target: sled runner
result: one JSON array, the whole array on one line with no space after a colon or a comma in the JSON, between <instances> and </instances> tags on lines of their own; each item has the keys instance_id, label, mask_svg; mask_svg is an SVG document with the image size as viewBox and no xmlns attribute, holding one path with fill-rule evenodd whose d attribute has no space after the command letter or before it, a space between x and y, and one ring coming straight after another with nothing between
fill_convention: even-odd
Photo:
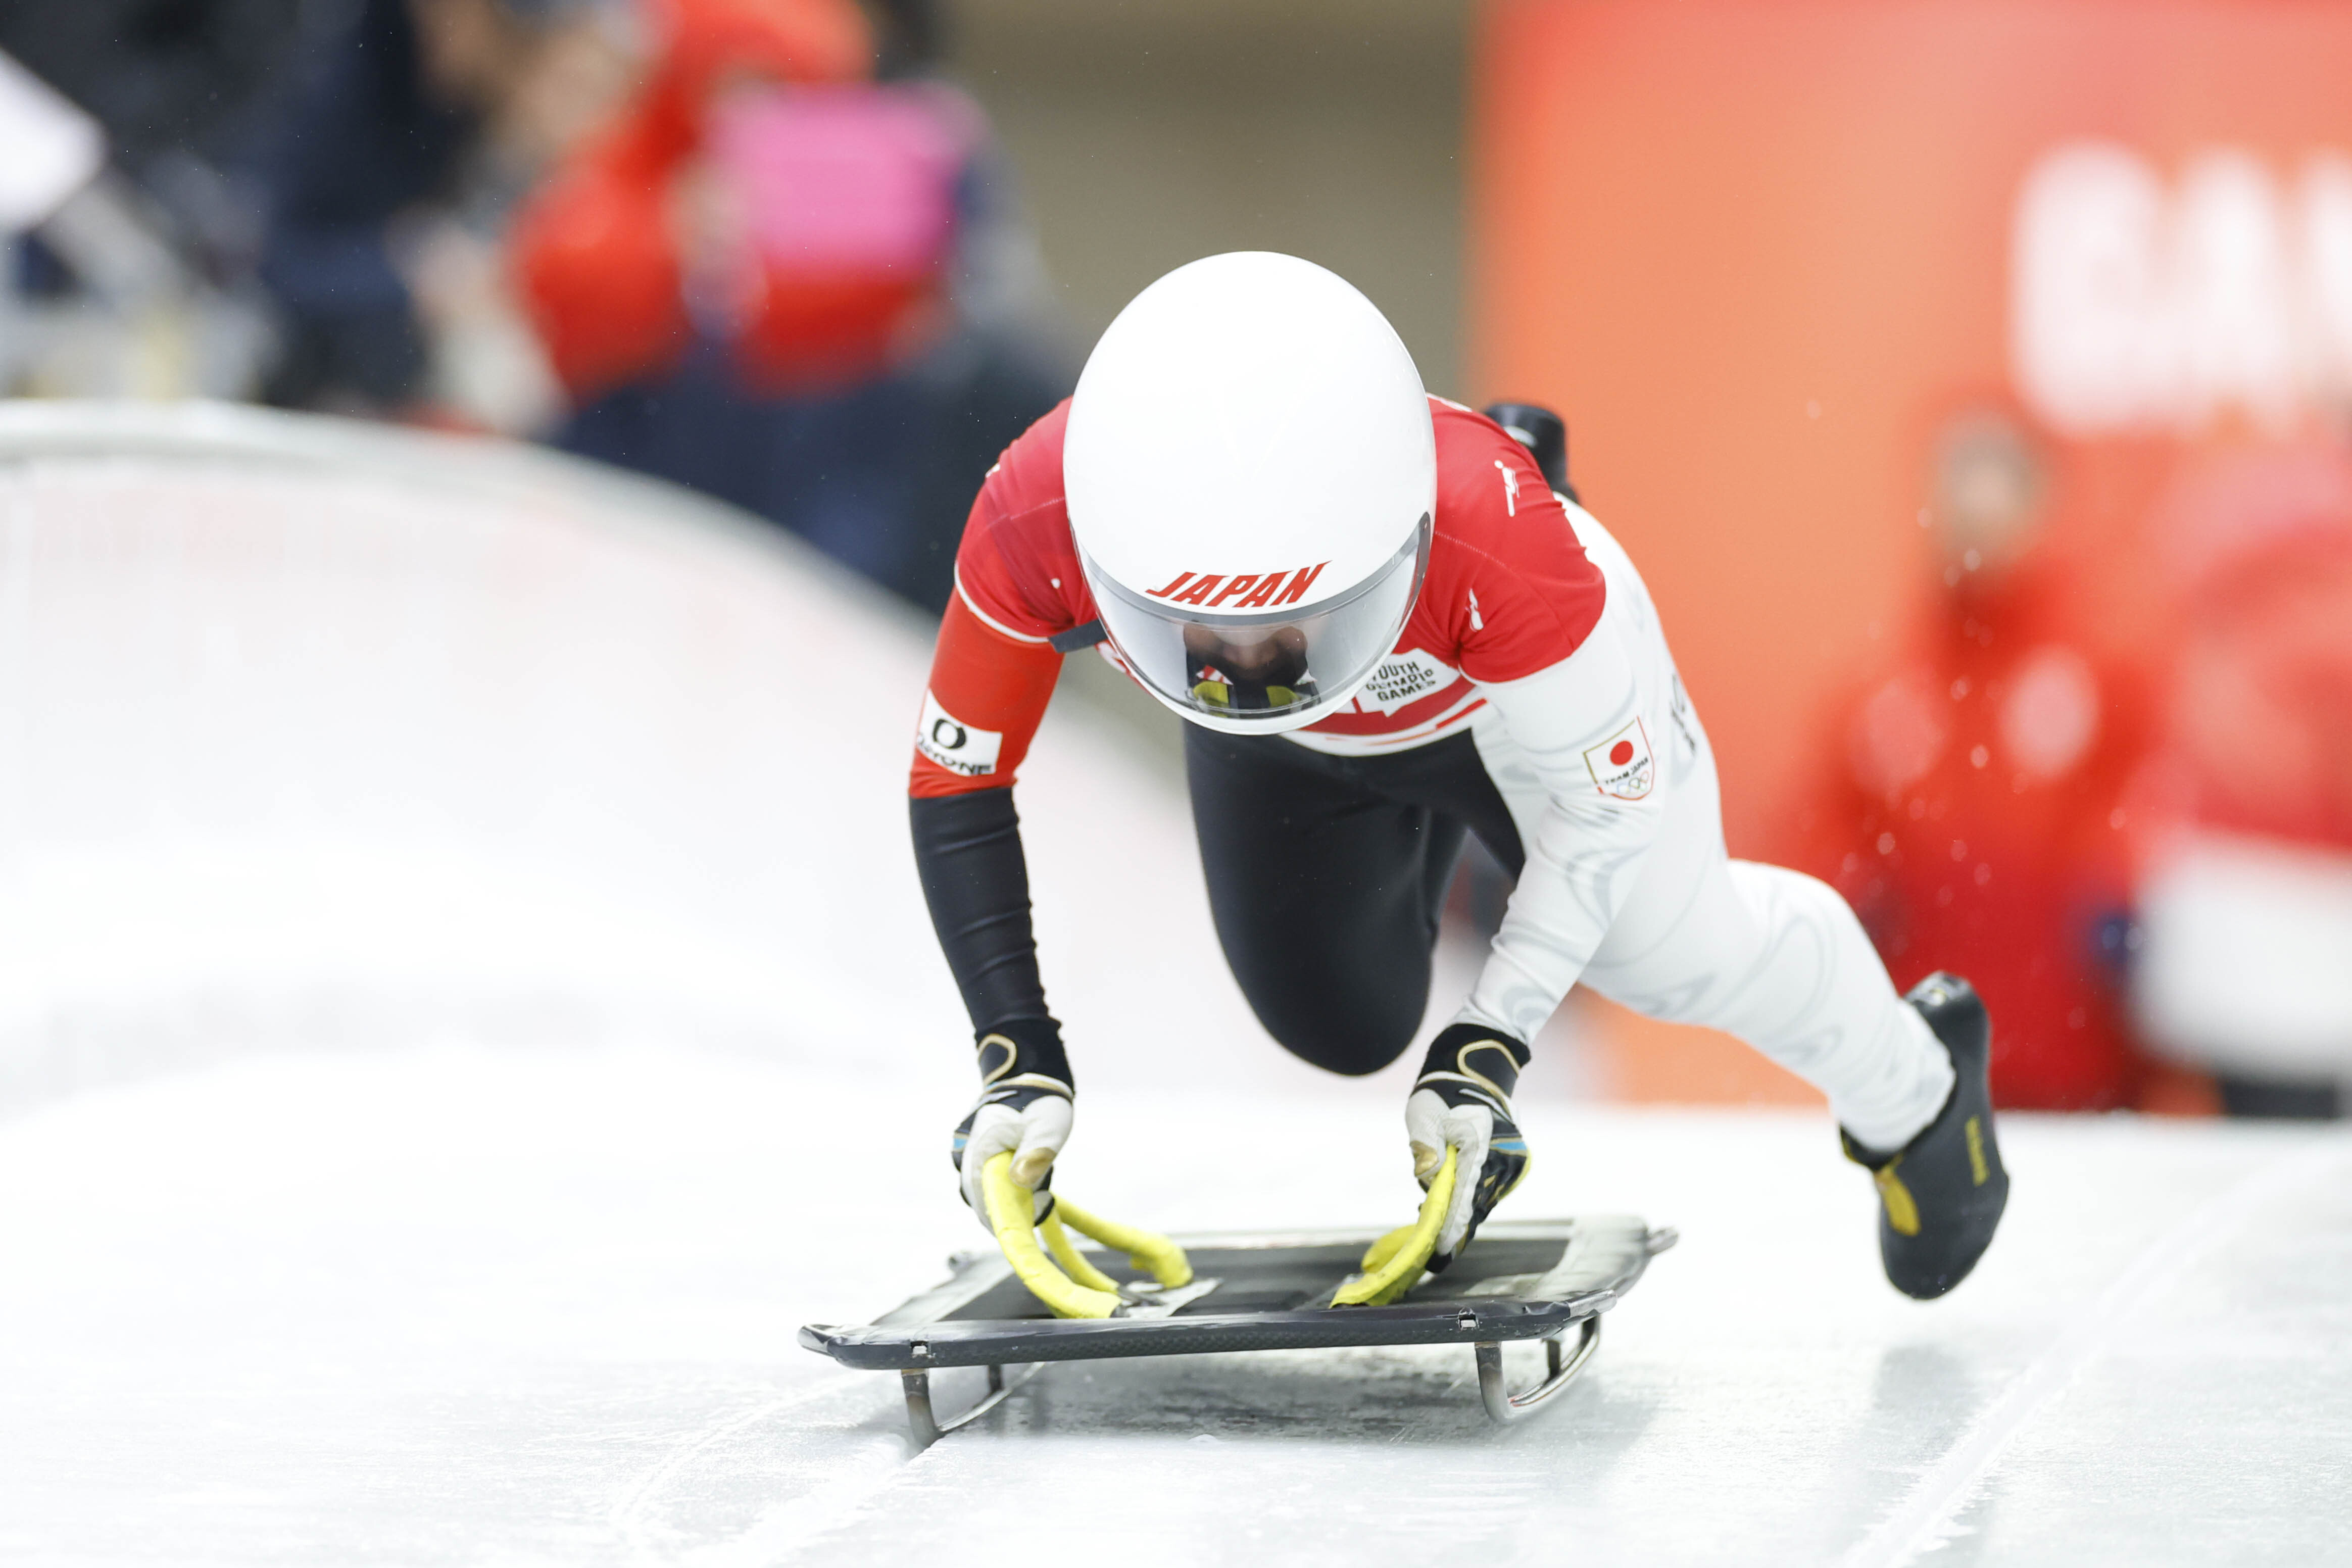
<instances>
[{"instance_id":1,"label":"sled runner","mask_svg":"<svg viewBox=\"0 0 2352 1568\"><path fill-rule=\"evenodd\" d=\"M1626 1215L1557 1221L1489 1221L1447 1273L1426 1277L1389 1305L1332 1306L1381 1235L1370 1231L1213 1235L1178 1238L1192 1268L1190 1282L1171 1288L1114 1254L1089 1250L1086 1259L1116 1285L1122 1305L1115 1317L1058 1318L1024 1284L1004 1255L977 1252L952 1257L950 1279L865 1326L804 1326L800 1342L853 1369L899 1372L919 1447L993 1409L1016 1385L1005 1370L1023 1363L1186 1353L1459 1343L1473 1345L1486 1411L1496 1423L1512 1423L1539 1409L1575 1377L1598 1348L1600 1317L1633 1288L1653 1257L1675 1244L1676 1233ZM931 1407L928 1373L937 1368L985 1366L990 1392L973 1409L942 1422ZM1502 1370L1503 1343L1538 1340L1546 1345L1547 1374L1533 1387L1512 1393Z\"/></svg>"}]
</instances>

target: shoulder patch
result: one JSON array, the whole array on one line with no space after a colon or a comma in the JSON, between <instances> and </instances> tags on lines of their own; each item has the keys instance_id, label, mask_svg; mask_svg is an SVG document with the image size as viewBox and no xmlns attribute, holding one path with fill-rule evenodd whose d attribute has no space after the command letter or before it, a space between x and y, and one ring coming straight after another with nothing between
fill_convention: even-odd
<instances>
[{"instance_id":1,"label":"shoulder patch","mask_svg":"<svg viewBox=\"0 0 2352 1568\"><path fill-rule=\"evenodd\" d=\"M1654 762L1644 725L1638 717L1606 740L1584 751L1582 756L1600 794L1618 799L1639 800L1650 794L1654 783Z\"/></svg>"}]
</instances>

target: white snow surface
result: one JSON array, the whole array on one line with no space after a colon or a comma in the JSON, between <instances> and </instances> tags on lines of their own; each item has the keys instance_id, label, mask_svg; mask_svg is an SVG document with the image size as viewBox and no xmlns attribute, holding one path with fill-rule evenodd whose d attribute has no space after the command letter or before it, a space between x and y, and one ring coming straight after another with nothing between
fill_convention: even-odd
<instances>
[{"instance_id":1,"label":"white snow surface","mask_svg":"<svg viewBox=\"0 0 2352 1568\"><path fill-rule=\"evenodd\" d=\"M699 503L549 458L228 410L0 409L0 1561L50 1564L1501 1563L2313 1563L2352 1559L2352 1140L2336 1131L2010 1116L2011 1215L1979 1271L1945 1301L1906 1301L1877 1273L1872 1192L1817 1114L1646 1111L1538 1099L1522 1107L1537 1162L1508 1213L1639 1212L1685 1237L1612 1315L1591 1369L1540 1416L1507 1432L1486 1425L1466 1348L1171 1358L1052 1366L974 1426L914 1454L893 1376L845 1372L794 1344L798 1325L867 1319L940 1277L942 1254L983 1241L954 1197L944 1139L971 1094L968 1035L914 889L899 801L925 638L871 595ZM1078 1051L1082 1112L1058 1184L1089 1207L1169 1230L1391 1225L1411 1211L1398 1073L1340 1083L1291 1064L1251 1024L1214 953L1181 795L1071 716L1056 715L1024 779L1048 980ZM979 1381L940 1376L944 1410Z\"/></svg>"}]
</instances>

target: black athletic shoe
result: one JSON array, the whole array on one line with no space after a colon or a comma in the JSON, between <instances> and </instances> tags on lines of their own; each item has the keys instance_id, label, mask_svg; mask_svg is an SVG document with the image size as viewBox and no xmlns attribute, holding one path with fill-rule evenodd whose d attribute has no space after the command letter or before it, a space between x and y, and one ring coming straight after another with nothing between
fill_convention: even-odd
<instances>
[{"instance_id":1,"label":"black athletic shoe","mask_svg":"<svg viewBox=\"0 0 2352 1568\"><path fill-rule=\"evenodd\" d=\"M1899 1152L1890 1154L1871 1151L1840 1130L1846 1156L1872 1171L1883 1203L1879 1234L1885 1270L1896 1289L1924 1300L1947 1293L1966 1277L1990 1245L2004 1208L2010 1184L1997 1147L1988 1081L1990 1025L1983 1004L1967 980L1938 971L1915 987L1906 1000L1918 1009L1951 1058L1957 1079L1948 1099L1933 1121Z\"/></svg>"}]
</instances>

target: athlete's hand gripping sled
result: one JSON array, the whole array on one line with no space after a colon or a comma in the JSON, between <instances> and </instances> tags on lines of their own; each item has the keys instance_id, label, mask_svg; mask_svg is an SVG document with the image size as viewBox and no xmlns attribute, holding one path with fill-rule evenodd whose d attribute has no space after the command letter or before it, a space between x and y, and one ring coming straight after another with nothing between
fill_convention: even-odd
<instances>
[{"instance_id":1,"label":"athlete's hand gripping sled","mask_svg":"<svg viewBox=\"0 0 2352 1568\"><path fill-rule=\"evenodd\" d=\"M1142 1293L1129 1286L1130 1295L1086 1258L1070 1240L1065 1225L1114 1250L1129 1254L1133 1268L1150 1274L1161 1289L1190 1285L1194 1275L1183 1250L1164 1236L1101 1219L1061 1198L1049 1194L1039 1217L1034 1191L1013 1180L1014 1155L998 1152L984 1163L982 1172L982 1194L991 1228L1015 1277L1058 1318L1099 1319L1118 1316Z\"/></svg>"},{"instance_id":2,"label":"athlete's hand gripping sled","mask_svg":"<svg viewBox=\"0 0 2352 1568\"><path fill-rule=\"evenodd\" d=\"M1361 1277L1350 1280L1333 1295L1333 1306L1384 1305L1405 1294L1427 1273L1444 1273L1500 1201L1523 1181L1529 1163L1526 1143L1514 1120L1509 1099L1529 1054L1525 1045L1497 1031L1459 1022L1442 1031L1433 1041L1407 1103L1406 1119L1416 1176L1426 1191L1417 1221L1383 1237L1364 1255Z\"/></svg>"},{"instance_id":3,"label":"athlete's hand gripping sled","mask_svg":"<svg viewBox=\"0 0 2352 1568\"><path fill-rule=\"evenodd\" d=\"M1367 1250L1361 1261L1362 1274L1342 1285L1333 1295L1332 1306L1387 1305L1401 1297L1421 1280L1427 1270L1453 1201L1456 1179L1455 1152L1449 1147L1429 1185L1417 1220L1382 1237Z\"/></svg>"}]
</instances>

